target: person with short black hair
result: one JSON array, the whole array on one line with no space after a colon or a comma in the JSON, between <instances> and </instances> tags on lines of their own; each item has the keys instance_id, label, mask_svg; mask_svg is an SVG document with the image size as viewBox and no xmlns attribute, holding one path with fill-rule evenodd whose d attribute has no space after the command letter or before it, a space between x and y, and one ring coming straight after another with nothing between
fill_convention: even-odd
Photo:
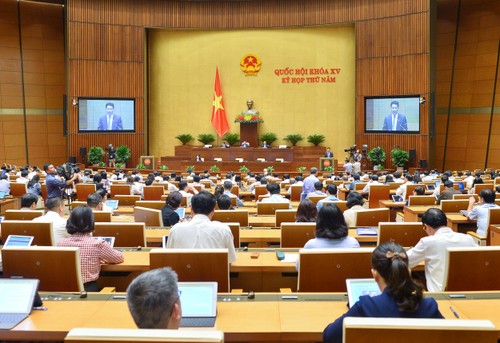
<instances>
[{"instance_id":1,"label":"person with short black hair","mask_svg":"<svg viewBox=\"0 0 500 343\"><path fill-rule=\"evenodd\" d=\"M111 264L122 263L124 260L123 254L119 251L112 248L106 241L91 237L94 230L94 216L91 208L87 206L79 206L73 210L67 222L66 230L72 236L61 239L56 246L67 247L77 247L80 251L80 267L85 291L90 292L99 292L100 288L97 282L101 267L102 262Z\"/></svg>"},{"instance_id":2,"label":"person with short black hair","mask_svg":"<svg viewBox=\"0 0 500 343\"><path fill-rule=\"evenodd\" d=\"M425 261L425 273L427 288L429 292L439 292L444 291L445 268L447 249L449 247L472 247L476 245L473 239L470 235L454 232L451 228L447 227L447 219L445 213L437 208L430 208L422 216L422 222L428 237L421 238L417 245L408 251L409 264L410 268L417 266L420 262Z\"/></svg>"},{"instance_id":3,"label":"person with short black hair","mask_svg":"<svg viewBox=\"0 0 500 343\"><path fill-rule=\"evenodd\" d=\"M331 202L340 201L337 197L337 187L336 185L332 183L333 184L328 184L326 188L326 194L327 196L323 199L319 200L316 206L318 211L320 210L323 205L324 202Z\"/></svg>"},{"instance_id":4,"label":"person with short black hair","mask_svg":"<svg viewBox=\"0 0 500 343\"><path fill-rule=\"evenodd\" d=\"M64 201L61 197L55 197L47 199L46 204L47 211L45 215L37 217L32 220L34 222L52 222L52 227L54 242L52 243L56 244L62 239L69 236L66 229L67 219L63 218L65 212L65 208Z\"/></svg>"},{"instance_id":5,"label":"person with short black hair","mask_svg":"<svg viewBox=\"0 0 500 343\"><path fill-rule=\"evenodd\" d=\"M39 197L31 193L26 193L21 196L21 206L20 210L36 210L37 206L38 198Z\"/></svg>"},{"instance_id":6,"label":"person with short black hair","mask_svg":"<svg viewBox=\"0 0 500 343\"><path fill-rule=\"evenodd\" d=\"M233 210L231 198L228 195L224 194L223 194L218 197L217 198L217 205L220 211L221 210Z\"/></svg>"},{"instance_id":7,"label":"person with short black hair","mask_svg":"<svg viewBox=\"0 0 500 343\"><path fill-rule=\"evenodd\" d=\"M439 196L436 203L440 204L442 200L453 200L453 195L456 194L461 194L463 193L458 190L454 189L454 183L450 180L448 180L443 183L444 189Z\"/></svg>"},{"instance_id":8,"label":"person with short black hair","mask_svg":"<svg viewBox=\"0 0 500 343\"><path fill-rule=\"evenodd\" d=\"M348 228L341 210L334 204L327 204L322 206L318 213L316 224L315 238L309 240L304 246L305 249L316 248L359 248L360 246L358 241L354 237L348 236Z\"/></svg>"},{"instance_id":9,"label":"person with short black hair","mask_svg":"<svg viewBox=\"0 0 500 343\"><path fill-rule=\"evenodd\" d=\"M190 207L193 194L198 194L198 190L191 185L186 181L180 181L179 184L179 192L180 192L182 196L187 198L187 207Z\"/></svg>"},{"instance_id":10,"label":"person with short black hair","mask_svg":"<svg viewBox=\"0 0 500 343\"><path fill-rule=\"evenodd\" d=\"M363 207L364 203L364 200L361 194L357 192L350 192L347 197L346 205L348 209L344 211L343 215L347 225L351 227L355 225L356 217L356 211L362 211L367 210Z\"/></svg>"},{"instance_id":11,"label":"person with short black hair","mask_svg":"<svg viewBox=\"0 0 500 343\"><path fill-rule=\"evenodd\" d=\"M472 187L469 189L468 193L471 194L476 194L475 185L478 184L484 184L484 182L482 178L479 175L475 177L472 183Z\"/></svg>"},{"instance_id":12,"label":"person with short black hair","mask_svg":"<svg viewBox=\"0 0 500 343\"><path fill-rule=\"evenodd\" d=\"M96 192L97 193L95 193L88 195L87 200L87 206L88 206L93 210L102 211L103 201L103 199L101 195Z\"/></svg>"},{"instance_id":13,"label":"person with short black hair","mask_svg":"<svg viewBox=\"0 0 500 343\"><path fill-rule=\"evenodd\" d=\"M217 221L210 221L213 216L216 203L216 198L210 193L206 191L202 191L192 197L191 210L194 216L191 221L178 223L172 227L167 244L167 248L202 249L209 249L224 248L228 249L228 261L233 263L236 259L236 255L233 235L228 225Z\"/></svg>"},{"instance_id":14,"label":"person with short black hair","mask_svg":"<svg viewBox=\"0 0 500 343\"><path fill-rule=\"evenodd\" d=\"M39 184L40 179L39 175L35 174L32 178L27 184L28 192L38 197L41 196L41 187L40 182Z\"/></svg>"},{"instance_id":15,"label":"person with short black hair","mask_svg":"<svg viewBox=\"0 0 500 343\"><path fill-rule=\"evenodd\" d=\"M500 207L495 204L495 200L496 196L494 190L487 188L480 191L479 198L479 202L475 207L475 198L470 196L469 201L469 205L467 211L467 217L472 220L477 220L477 230L476 232L479 236L484 237L487 235L488 229L489 209Z\"/></svg>"},{"instance_id":16,"label":"person with short black hair","mask_svg":"<svg viewBox=\"0 0 500 343\"><path fill-rule=\"evenodd\" d=\"M287 203L289 204L289 208L292 209L292 206L288 198L283 197L279 194L281 189L279 184L277 183L270 183L266 185L266 189L267 189L270 195L271 196L262 199L260 203Z\"/></svg>"},{"instance_id":17,"label":"person with short black hair","mask_svg":"<svg viewBox=\"0 0 500 343\"><path fill-rule=\"evenodd\" d=\"M237 207L243 207L244 205L243 201L241 201L237 195L232 193L232 190L233 184L231 180L225 180L223 184L224 191L223 194L226 195L231 198L236 198L236 203Z\"/></svg>"},{"instance_id":18,"label":"person with short black hair","mask_svg":"<svg viewBox=\"0 0 500 343\"><path fill-rule=\"evenodd\" d=\"M169 194L166 200L165 205L161 210L162 213L163 223L164 226L171 226L176 224L179 222L180 218L178 214L175 210L181 205L183 197L181 193L177 191L174 191Z\"/></svg>"},{"instance_id":19,"label":"person with short black hair","mask_svg":"<svg viewBox=\"0 0 500 343\"><path fill-rule=\"evenodd\" d=\"M432 298L424 298L422 288L412 279L408 264L408 257L405 249L395 242L387 242L378 246L372 253L371 266L372 274L382 294L372 297L368 295L361 296L357 302L342 316L326 327L323 333L323 341L329 343L343 342L343 320L347 317L388 317L421 318L443 318L438 308L437 302Z\"/></svg>"},{"instance_id":20,"label":"person with short black hair","mask_svg":"<svg viewBox=\"0 0 500 343\"><path fill-rule=\"evenodd\" d=\"M74 180L78 178L78 175L75 173L73 177L67 181L63 181L57 174L55 167L50 163L46 163L44 166L44 170L46 174L46 179L45 181L47 193L47 199L58 197L61 197L66 186L72 185L74 182Z\"/></svg>"},{"instance_id":21,"label":"person with short black hair","mask_svg":"<svg viewBox=\"0 0 500 343\"><path fill-rule=\"evenodd\" d=\"M320 181L318 181L314 183L314 191L308 193L306 197L308 198L312 196L326 196L326 193L323 192L323 183Z\"/></svg>"},{"instance_id":22,"label":"person with short black hair","mask_svg":"<svg viewBox=\"0 0 500 343\"><path fill-rule=\"evenodd\" d=\"M150 270L141 274L131 282L127 289L127 302L129 310L138 328L143 329L178 329L182 315L180 297L177 280L178 280L176 272L169 267Z\"/></svg>"}]
</instances>

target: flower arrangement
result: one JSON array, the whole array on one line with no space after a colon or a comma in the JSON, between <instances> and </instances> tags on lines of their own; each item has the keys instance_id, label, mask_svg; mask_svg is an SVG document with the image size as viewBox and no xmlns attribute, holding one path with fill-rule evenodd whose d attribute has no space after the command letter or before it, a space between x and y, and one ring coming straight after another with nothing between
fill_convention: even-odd
<instances>
[{"instance_id":1,"label":"flower arrangement","mask_svg":"<svg viewBox=\"0 0 500 343\"><path fill-rule=\"evenodd\" d=\"M234 122L243 123L262 123L263 121L263 119L261 115L259 114L240 114L238 115L237 115Z\"/></svg>"}]
</instances>

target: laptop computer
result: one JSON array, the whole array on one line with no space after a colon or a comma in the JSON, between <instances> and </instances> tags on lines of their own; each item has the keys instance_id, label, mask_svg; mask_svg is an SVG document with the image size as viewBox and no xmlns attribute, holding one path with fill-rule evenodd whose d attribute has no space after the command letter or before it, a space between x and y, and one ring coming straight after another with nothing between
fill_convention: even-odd
<instances>
[{"instance_id":1,"label":"laptop computer","mask_svg":"<svg viewBox=\"0 0 500 343\"><path fill-rule=\"evenodd\" d=\"M179 216L180 219L183 219L185 217L185 213L186 209L185 207L180 207L175 210L175 211Z\"/></svg>"},{"instance_id":2,"label":"laptop computer","mask_svg":"<svg viewBox=\"0 0 500 343\"><path fill-rule=\"evenodd\" d=\"M431 191L435 190L435 185L433 185L427 184L426 187L426 189L430 191L433 190Z\"/></svg>"},{"instance_id":3,"label":"laptop computer","mask_svg":"<svg viewBox=\"0 0 500 343\"><path fill-rule=\"evenodd\" d=\"M114 247L115 239L115 237L113 236L96 236L93 238L98 239L100 239L105 241L112 247Z\"/></svg>"},{"instance_id":4,"label":"laptop computer","mask_svg":"<svg viewBox=\"0 0 500 343\"><path fill-rule=\"evenodd\" d=\"M178 286L180 293L180 297L182 305L182 317L180 325L182 327L215 327L217 295L217 291L218 287L217 282L179 282Z\"/></svg>"},{"instance_id":5,"label":"laptop computer","mask_svg":"<svg viewBox=\"0 0 500 343\"><path fill-rule=\"evenodd\" d=\"M6 240L4 244L4 249L5 247L14 246L19 246L23 247L27 246L31 246L34 236L14 235L9 235Z\"/></svg>"},{"instance_id":6,"label":"laptop computer","mask_svg":"<svg viewBox=\"0 0 500 343\"><path fill-rule=\"evenodd\" d=\"M402 196L400 195L392 195L393 202L403 202L404 200Z\"/></svg>"},{"instance_id":7,"label":"laptop computer","mask_svg":"<svg viewBox=\"0 0 500 343\"><path fill-rule=\"evenodd\" d=\"M105 205L109 207L114 211L116 211L118 208L119 200L106 200Z\"/></svg>"},{"instance_id":8,"label":"laptop computer","mask_svg":"<svg viewBox=\"0 0 500 343\"><path fill-rule=\"evenodd\" d=\"M346 284L349 304L349 308L353 306L357 302L361 296L368 295L372 297L382 294L377 284L374 279L365 278L367 279L346 279Z\"/></svg>"},{"instance_id":9,"label":"laptop computer","mask_svg":"<svg viewBox=\"0 0 500 343\"><path fill-rule=\"evenodd\" d=\"M33 279L0 279L0 329L9 330L16 326L30 314L34 303L34 298L38 288L39 280Z\"/></svg>"}]
</instances>

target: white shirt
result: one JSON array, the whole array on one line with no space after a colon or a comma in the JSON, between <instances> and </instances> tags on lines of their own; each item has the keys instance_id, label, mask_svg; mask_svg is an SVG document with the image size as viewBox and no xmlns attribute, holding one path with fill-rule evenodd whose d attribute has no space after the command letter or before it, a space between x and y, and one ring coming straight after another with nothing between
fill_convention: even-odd
<instances>
[{"instance_id":1,"label":"white shirt","mask_svg":"<svg viewBox=\"0 0 500 343\"><path fill-rule=\"evenodd\" d=\"M379 181L373 181L371 182L366 184L362 191L362 192L367 193L369 193L370 189L370 186L373 185L382 185L384 184L377 182Z\"/></svg>"},{"instance_id":2,"label":"white shirt","mask_svg":"<svg viewBox=\"0 0 500 343\"><path fill-rule=\"evenodd\" d=\"M182 196L187 198L187 207L190 207L191 205L191 199L193 196L193 194L185 191L183 190L178 191L182 194Z\"/></svg>"},{"instance_id":3,"label":"white shirt","mask_svg":"<svg viewBox=\"0 0 500 343\"><path fill-rule=\"evenodd\" d=\"M67 232L66 227L67 219L63 218L56 212L52 211L48 211L45 215L38 217L34 218L31 222L52 222L53 236L54 240L53 244L56 245L60 239L72 236Z\"/></svg>"},{"instance_id":4,"label":"white shirt","mask_svg":"<svg viewBox=\"0 0 500 343\"><path fill-rule=\"evenodd\" d=\"M16 179L17 184L18 183L22 183L26 184L30 181L28 179L23 177L20 177Z\"/></svg>"},{"instance_id":5,"label":"white shirt","mask_svg":"<svg viewBox=\"0 0 500 343\"><path fill-rule=\"evenodd\" d=\"M447 254L446 248L451 247L474 247L476 245L472 237L468 235L455 232L451 229L447 227L441 227L431 236L421 238L415 247L408 250L409 267L412 268L419 264L421 261L425 261L425 273L428 292L439 292L444 290L445 269Z\"/></svg>"},{"instance_id":6,"label":"white shirt","mask_svg":"<svg viewBox=\"0 0 500 343\"><path fill-rule=\"evenodd\" d=\"M289 204L289 208L292 209L292 206L289 200L289 199L283 197L279 194L273 194L268 197L261 200L261 203L287 203Z\"/></svg>"},{"instance_id":7,"label":"white shirt","mask_svg":"<svg viewBox=\"0 0 500 343\"><path fill-rule=\"evenodd\" d=\"M216 221L210 221L208 216L200 214L196 214L191 221L179 223L175 224L171 229L169 237L167 241L167 248L184 249L219 249L224 248L228 249L228 259L229 263L236 261L236 254L234 246L234 239L231 230L227 224Z\"/></svg>"}]
</instances>

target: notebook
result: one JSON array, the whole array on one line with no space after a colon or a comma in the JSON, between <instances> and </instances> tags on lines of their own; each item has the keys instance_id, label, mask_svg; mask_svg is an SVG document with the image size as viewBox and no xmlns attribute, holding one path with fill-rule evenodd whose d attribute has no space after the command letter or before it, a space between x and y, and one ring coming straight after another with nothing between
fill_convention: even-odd
<instances>
[{"instance_id":1,"label":"notebook","mask_svg":"<svg viewBox=\"0 0 500 343\"><path fill-rule=\"evenodd\" d=\"M402 196L400 195L392 195L393 202L403 202L404 200Z\"/></svg>"},{"instance_id":2,"label":"notebook","mask_svg":"<svg viewBox=\"0 0 500 343\"><path fill-rule=\"evenodd\" d=\"M10 329L14 327L27 317L30 313L32 309L35 295L38 288L39 280L33 279L0 279L0 329Z\"/></svg>"},{"instance_id":3,"label":"notebook","mask_svg":"<svg viewBox=\"0 0 500 343\"><path fill-rule=\"evenodd\" d=\"M182 307L182 317L180 325L182 327L211 327L215 326L216 313L217 293L218 286L216 282L179 282L178 285Z\"/></svg>"},{"instance_id":4,"label":"notebook","mask_svg":"<svg viewBox=\"0 0 500 343\"><path fill-rule=\"evenodd\" d=\"M179 216L180 220L181 219L185 217L185 212L186 208L182 207L180 207L175 210L175 211Z\"/></svg>"},{"instance_id":5,"label":"notebook","mask_svg":"<svg viewBox=\"0 0 500 343\"><path fill-rule=\"evenodd\" d=\"M115 237L113 236L96 236L93 238L98 239L100 239L105 241L112 247L114 247L115 239Z\"/></svg>"},{"instance_id":6,"label":"notebook","mask_svg":"<svg viewBox=\"0 0 500 343\"><path fill-rule=\"evenodd\" d=\"M368 295L371 297L376 296L382 294L377 284L374 279L365 278L367 279L346 279L346 283L349 305L350 308L358 301L361 296Z\"/></svg>"},{"instance_id":7,"label":"notebook","mask_svg":"<svg viewBox=\"0 0 500 343\"><path fill-rule=\"evenodd\" d=\"M118 206L119 200L106 200L105 205L109 207L114 211L118 209Z\"/></svg>"},{"instance_id":8,"label":"notebook","mask_svg":"<svg viewBox=\"0 0 500 343\"><path fill-rule=\"evenodd\" d=\"M9 235L6 240L4 244L4 247L13 246L19 246L23 247L27 246L31 246L34 236L13 235Z\"/></svg>"}]
</instances>

